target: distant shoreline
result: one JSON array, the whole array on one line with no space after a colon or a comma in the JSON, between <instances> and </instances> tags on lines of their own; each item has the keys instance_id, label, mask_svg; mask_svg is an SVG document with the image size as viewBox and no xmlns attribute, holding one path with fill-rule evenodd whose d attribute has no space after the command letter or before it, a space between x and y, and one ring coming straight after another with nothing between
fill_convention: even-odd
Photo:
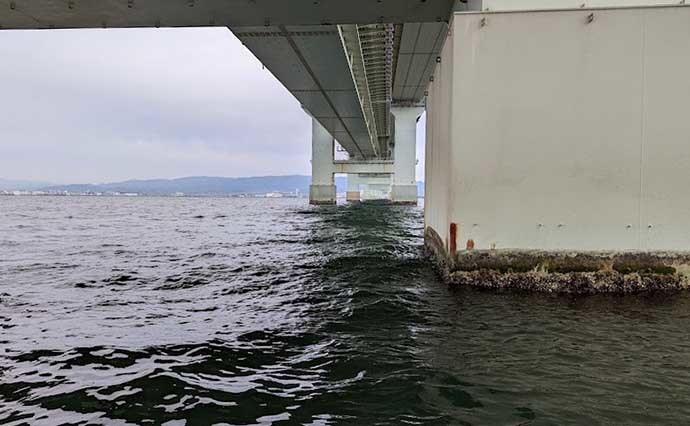
<instances>
[{"instance_id":1,"label":"distant shoreline","mask_svg":"<svg viewBox=\"0 0 690 426\"><path fill-rule=\"evenodd\" d=\"M58 185L33 181L0 179L0 195L24 195L115 196L194 196L268 198L308 198L311 176L305 175L287 175L285 176L267 176L234 178L220 177L195 176L172 179L131 180L97 184L72 184ZM347 176L336 175L334 181L338 194L345 194L347 190ZM417 184L418 196L423 196L424 184L420 180Z\"/></svg>"},{"instance_id":2,"label":"distant shoreline","mask_svg":"<svg viewBox=\"0 0 690 426\"><path fill-rule=\"evenodd\" d=\"M223 198L245 198L268 199L282 198L303 199L309 198L305 195L285 194L268 193L270 194L261 193L241 194L211 193L170 194L160 193L87 193L55 192L33 191L0 191L0 196L15 197L88 197L110 197L125 198L148 197L183 198L206 198L210 197Z\"/></svg>"}]
</instances>

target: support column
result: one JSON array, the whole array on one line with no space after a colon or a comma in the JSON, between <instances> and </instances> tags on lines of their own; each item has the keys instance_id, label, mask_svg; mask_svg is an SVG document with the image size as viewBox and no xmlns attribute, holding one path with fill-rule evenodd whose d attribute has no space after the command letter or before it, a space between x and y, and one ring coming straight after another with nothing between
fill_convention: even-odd
<instances>
[{"instance_id":1,"label":"support column","mask_svg":"<svg viewBox=\"0 0 690 426\"><path fill-rule=\"evenodd\" d=\"M360 202L360 190L359 186L360 182L359 174L354 173L350 173L347 177L347 189L346 200L349 202Z\"/></svg>"},{"instance_id":2,"label":"support column","mask_svg":"<svg viewBox=\"0 0 690 426\"><path fill-rule=\"evenodd\" d=\"M425 109L422 107L392 107L391 112L395 118L394 161L394 169L393 180L391 190L391 202L398 204L417 204L417 188L415 175L416 161L416 128L417 120Z\"/></svg>"},{"instance_id":3,"label":"support column","mask_svg":"<svg viewBox=\"0 0 690 426\"><path fill-rule=\"evenodd\" d=\"M336 188L334 182L334 168L333 164L334 156L334 139L330 134L316 119L312 118L312 170L310 190L310 204L316 205L336 203Z\"/></svg>"},{"instance_id":4,"label":"support column","mask_svg":"<svg viewBox=\"0 0 690 426\"><path fill-rule=\"evenodd\" d=\"M488 288L580 294L690 289L690 267L690 198L687 189L690 184L690 120L686 119L690 104L690 59L687 42L669 42L690 34L690 8L625 8L553 11L546 20L541 11L455 14L428 90L425 208L425 242L442 268L442 275L453 283ZM542 31L549 37L533 37ZM516 71L517 79L506 78Z\"/></svg>"},{"instance_id":5,"label":"support column","mask_svg":"<svg viewBox=\"0 0 690 426\"><path fill-rule=\"evenodd\" d=\"M387 202L390 200L391 178L392 174L370 174L364 175L360 174L360 184L363 188L361 195L362 202L369 201L383 201Z\"/></svg>"}]
</instances>

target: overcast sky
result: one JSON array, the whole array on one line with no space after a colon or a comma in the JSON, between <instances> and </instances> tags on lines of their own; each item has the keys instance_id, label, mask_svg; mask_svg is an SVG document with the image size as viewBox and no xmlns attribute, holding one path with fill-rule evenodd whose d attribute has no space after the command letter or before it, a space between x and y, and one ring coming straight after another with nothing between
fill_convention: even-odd
<instances>
[{"instance_id":1,"label":"overcast sky","mask_svg":"<svg viewBox=\"0 0 690 426\"><path fill-rule=\"evenodd\" d=\"M226 28L203 29L71 30L37 31L0 31L0 178L40 180L56 183L96 183L138 178L169 178L198 175L217 176L248 176L310 173L310 120L290 94ZM420 120L418 143L418 178L423 177L423 120Z\"/></svg>"}]
</instances>

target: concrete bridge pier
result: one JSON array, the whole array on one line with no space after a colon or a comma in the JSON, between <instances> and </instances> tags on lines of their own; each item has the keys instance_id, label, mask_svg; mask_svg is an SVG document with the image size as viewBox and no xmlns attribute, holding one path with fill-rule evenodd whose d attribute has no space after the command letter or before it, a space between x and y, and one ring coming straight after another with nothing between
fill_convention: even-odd
<instances>
[{"instance_id":1,"label":"concrete bridge pier","mask_svg":"<svg viewBox=\"0 0 690 426\"><path fill-rule=\"evenodd\" d=\"M389 176L394 172L394 162L389 160L363 160L359 159L341 160L334 160L334 138L316 119L312 119L312 182L310 186L310 204L317 205L323 205L336 204L336 188L334 180L334 174L348 174L348 186L347 201L360 201L360 186L364 185L367 188L374 187L380 193L387 195L390 184ZM385 191L380 190L382 184L386 187ZM416 186L415 188L415 204L416 202Z\"/></svg>"},{"instance_id":2,"label":"concrete bridge pier","mask_svg":"<svg viewBox=\"0 0 690 426\"><path fill-rule=\"evenodd\" d=\"M392 174L360 174L361 201L389 201L391 188Z\"/></svg>"},{"instance_id":3,"label":"concrete bridge pier","mask_svg":"<svg viewBox=\"0 0 690 426\"><path fill-rule=\"evenodd\" d=\"M312 118L312 158L311 162L312 170L312 182L310 186L310 204L316 205L336 203L336 188L334 180L333 166L334 156L334 139L331 135L316 119Z\"/></svg>"},{"instance_id":4,"label":"concrete bridge pier","mask_svg":"<svg viewBox=\"0 0 690 426\"><path fill-rule=\"evenodd\" d=\"M346 198L348 202L383 201L390 201L391 181L392 174L388 173L350 173L348 176L348 186Z\"/></svg>"},{"instance_id":5,"label":"concrete bridge pier","mask_svg":"<svg viewBox=\"0 0 690 426\"><path fill-rule=\"evenodd\" d=\"M391 113L395 119L395 125L394 148L393 154L394 160L394 170L393 179L390 196L393 203L398 204L407 204L416 205L418 196L417 189L415 172L416 164L416 129L417 121L424 110L424 107L418 106L398 106L391 108Z\"/></svg>"},{"instance_id":6,"label":"concrete bridge pier","mask_svg":"<svg viewBox=\"0 0 690 426\"><path fill-rule=\"evenodd\" d=\"M349 202L360 202L360 177L358 173L350 173L347 177L347 187L346 200Z\"/></svg>"},{"instance_id":7,"label":"concrete bridge pier","mask_svg":"<svg viewBox=\"0 0 690 426\"><path fill-rule=\"evenodd\" d=\"M503 12L455 13L428 90L426 123L425 238L445 277L454 283L484 287L580 293L690 289L690 179L690 120L686 119L690 106L690 6L674 6Z\"/></svg>"}]
</instances>

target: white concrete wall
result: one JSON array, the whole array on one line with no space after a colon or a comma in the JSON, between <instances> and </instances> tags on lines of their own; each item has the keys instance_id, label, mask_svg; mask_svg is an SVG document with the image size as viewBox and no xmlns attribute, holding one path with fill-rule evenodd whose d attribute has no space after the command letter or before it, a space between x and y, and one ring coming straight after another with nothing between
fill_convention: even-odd
<instances>
[{"instance_id":1,"label":"white concrete wall","mask_svg":"<svg viewBox=\"0 0 690 426\"><path fill-rule=\"evenodd\" d=\"M449 212L450 200L454 197L451 186L451 174L454 169L451 165L450 152L452 147L451 122L454 113L452 99L453 81L453 72L454 38L451 23L451 30L447 36L441 54L442 60L435 68L434 81L429 85L427 103L425 154L425 197L424 201L425 219L425 225L432 227L447 244L449 224Z\"/></svg>"},{"instance_id":2,"label":"white concrete wall","mask_svg":"<svg viewBox=\"0 0 690 426\"><path fill-rule=\"evenodd\" d=\"M597 10L592 23L587 22L588 10L517 13L456 14L430 90L428 109L426 223L446 238L450 221L459 224L458 248L464 248L466 239L474 239L475 248L522 248L593 250L639 249L690 250L690 63L690 7Z\"/></svg>"}]
</instances>

